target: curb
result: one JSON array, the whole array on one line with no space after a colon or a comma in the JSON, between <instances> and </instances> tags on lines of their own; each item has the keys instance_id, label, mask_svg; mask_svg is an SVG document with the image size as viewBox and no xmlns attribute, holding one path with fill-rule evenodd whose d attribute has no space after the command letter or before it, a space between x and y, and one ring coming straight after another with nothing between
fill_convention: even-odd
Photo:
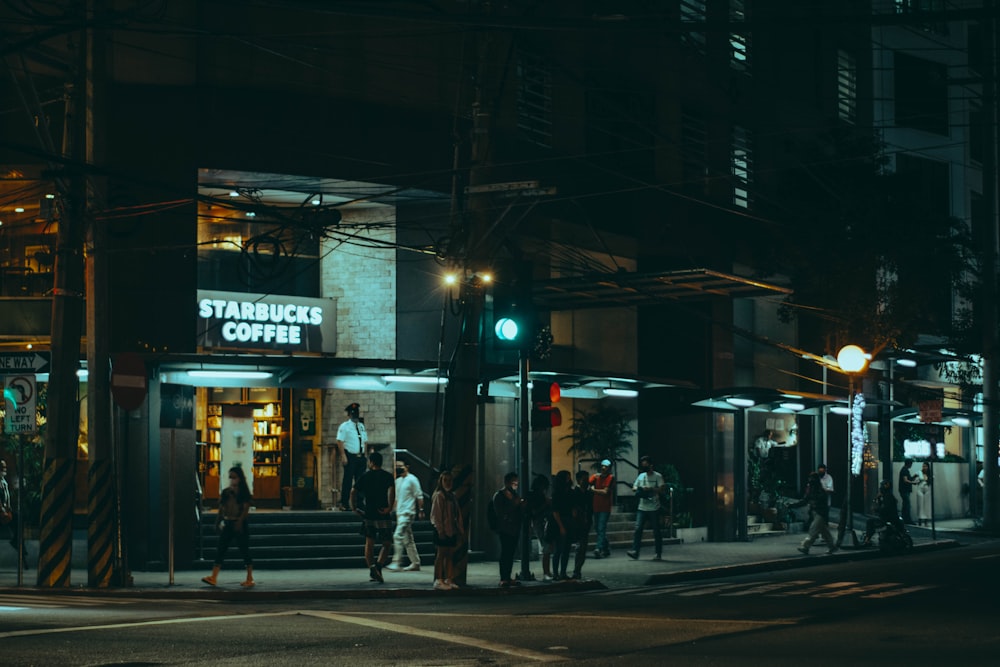
<instances>
[{"instance_id":1,"label":"curb","mask_svg":"<svg viewBox=\"0 0 1000 667\"><path fill-rule=\"evenodd\" d=\"M825 556L790 556L786 558L772 560L696 569L651 575L645 580L645 585L658 585L668 583L691 581L714 578L728 577L765 572L773 572L824 565L836 562L898 557L898 554L883 554L876 548L868 549L842 548L838 553ZM929 552L961 546L960 541L948 539L935 542L914 545L912 552Z\"/></svg>"}]
</instances>

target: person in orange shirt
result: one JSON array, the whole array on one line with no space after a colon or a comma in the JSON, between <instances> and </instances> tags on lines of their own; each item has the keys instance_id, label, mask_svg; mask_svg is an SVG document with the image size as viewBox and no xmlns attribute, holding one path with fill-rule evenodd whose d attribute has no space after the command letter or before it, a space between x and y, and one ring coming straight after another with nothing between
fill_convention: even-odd
<instances>
[{"instance_id":1,"label":"person in orange shirt","mask_svg":"<svg viewBox=\"0 0 1000 667\"><path fill-rule=\"evenodd\" d=\"M610 557L610 549L607 534L607 527L613 503L614 486L614 477L611 473L611 462L608 458L600 462L600 473L591 476L589 480L590 489L593 493L593 517L596 535L594 558Z\"/></svg>"}]
</instances>

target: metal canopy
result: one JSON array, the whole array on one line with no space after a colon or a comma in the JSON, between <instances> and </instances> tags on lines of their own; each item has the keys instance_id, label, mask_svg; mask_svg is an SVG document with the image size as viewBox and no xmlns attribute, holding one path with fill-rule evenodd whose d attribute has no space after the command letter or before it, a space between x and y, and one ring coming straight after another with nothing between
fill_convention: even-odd
<instances>
[{"instance_id":1,"label":"metal canopy","mask_svg":"<svg viewBox=\"0 0 1000 667\"><path fill-rule=\"evenodd\" d=\"M536 306L549 310L568 310L588 308L634 306L660 304L666 301L690 301L707 299L713 297L754 297L770 295L787 295L793 293L790 288L703 268L655 273L633 273L623 272L559 278L534 282L533 299Z\"/></svg>"}]
</instances>

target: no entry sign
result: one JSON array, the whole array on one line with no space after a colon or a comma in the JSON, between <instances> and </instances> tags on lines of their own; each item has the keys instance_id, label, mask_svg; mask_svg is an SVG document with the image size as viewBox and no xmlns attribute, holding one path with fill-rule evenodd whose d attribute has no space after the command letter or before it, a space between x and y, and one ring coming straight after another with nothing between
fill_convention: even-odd
<instances>
[{"instance_id":1,"label":"no entry sign","mask_svg":"<svg viewBox=\"0 0 1000 667\"><path fill-rule=\"evenodd\" d=\"M137 353L125 352L114 356L112 362L111 389L112 395L116 403L125 410L135 410L141 406L146 397L148 389L148 380L144 361Z\"/></svg>"}]
</instances>

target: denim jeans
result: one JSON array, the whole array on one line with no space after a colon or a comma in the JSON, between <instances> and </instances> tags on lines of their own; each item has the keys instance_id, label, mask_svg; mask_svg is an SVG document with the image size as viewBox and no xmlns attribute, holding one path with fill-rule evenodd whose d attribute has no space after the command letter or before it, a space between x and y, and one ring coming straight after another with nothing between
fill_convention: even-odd
<instances>
[{"instance_id":1,"label":"denim jeans","mask_svg":"<svg viewBox=\"0 0 1000 667\"><path fill-rule=\"evenodd\" d=\"M596 512L594 515L594 522L596 534L595 551L604 554L610 551L607 535L607 527L611 513L605 512Z\"/></svg>"},{"instance_id":2,"label":"denim jeans","mask_svg":"<svg viewBox=\"0 0 1000 667\"><path fill-rule=\"evenodd\" d=\"M662 534L659 520L660 510L647 511L637 510L636 515L635 529L633 537L632 551L638 554L640 550L644 525L648 520L652 525L655 543L655 552L657 556L662 556Z\"/></svg>"}]
</instances>

